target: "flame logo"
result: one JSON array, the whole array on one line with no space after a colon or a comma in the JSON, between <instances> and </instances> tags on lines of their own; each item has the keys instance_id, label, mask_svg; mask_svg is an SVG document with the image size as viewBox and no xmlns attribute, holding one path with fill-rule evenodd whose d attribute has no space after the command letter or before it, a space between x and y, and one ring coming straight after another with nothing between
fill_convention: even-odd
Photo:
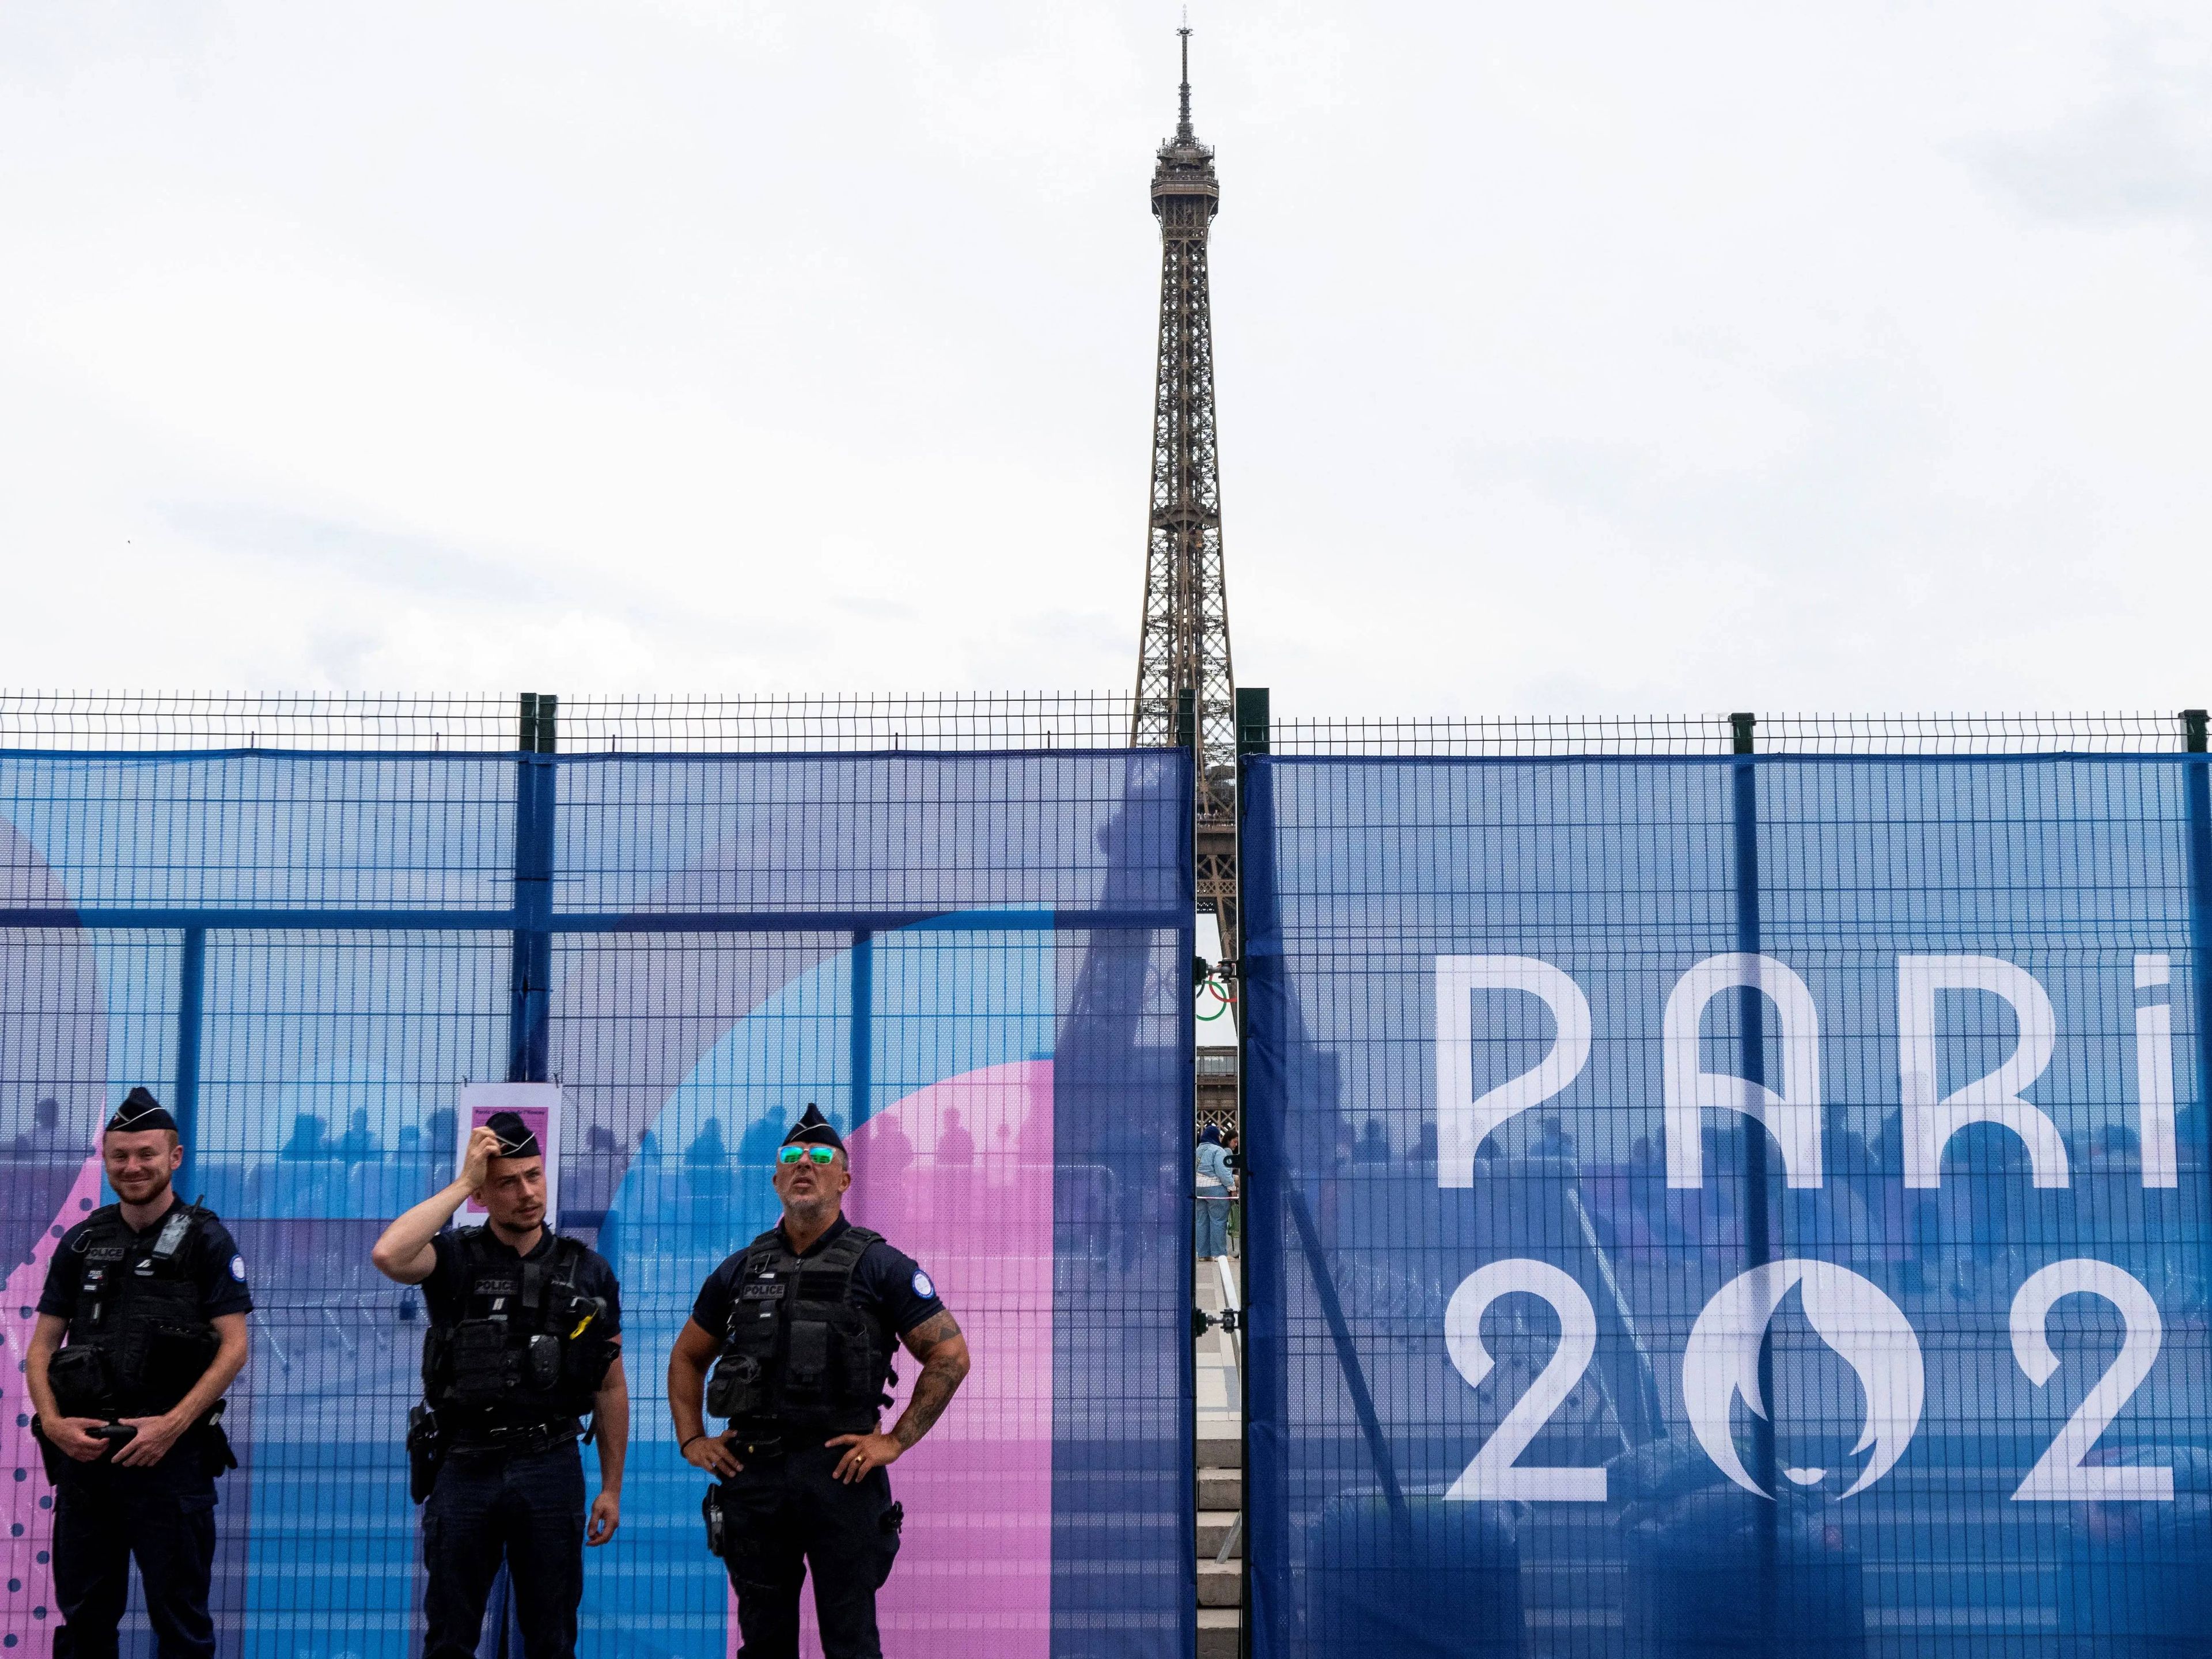
<instances>
[{"instance_id":1,"label":"flame logo","mask_svg":"<svg viewBox=\"0 0 2212 1659\"><path fill-rule=\"evenodd\" d=\"M1854 1454L1873 1450L1870 1462L1840 1497L1849 1498L1873 1484L1893 1468L1916 1431L1924 1399L1924 1367L1919 1344L1902 1311L1871 1281L1843 1267L1817 1261L1784 1260L1753 1268L1724 1285L1701 1313L1686 1345L1682 1376L1686 1407L1698 1442L1731 1481L1759 1496L1771 1497L1744 1468L1736 1448L1731 1419L1734 1396L1741 1393L1748 1409L1763 1419L1768 1415L1759 1382L1759 1354L1773 1315L1790 1289L1802 1285L1802 1304L1813 1329L1853 1368L1866 1396L1869 1416ZM1795 1484L1811 1486L1825 1477L1825 1470L1791 1468L1782 1473Z\"/></svg>"}]
</instances>

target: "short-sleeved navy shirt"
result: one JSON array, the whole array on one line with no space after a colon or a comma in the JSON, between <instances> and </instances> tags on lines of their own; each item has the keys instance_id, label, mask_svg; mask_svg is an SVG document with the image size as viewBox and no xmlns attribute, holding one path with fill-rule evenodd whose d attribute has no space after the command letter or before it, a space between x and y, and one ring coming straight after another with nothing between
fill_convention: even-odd
<instances>
[{"instance_id":1,"label":"short-sleeved navy shirt","mask_svg":"<svg viewBox=\"0 0 2212 1659\"><path fill-rule=\"evenodd\" d=\"M200 1313L210 1321L226 1315L250 1313L253 1305L247 1285L245 1263L231 1236L219 1219L205 1213L193 1229L184 1252L187 1275L198 1289ZM39 1313L70 1320L76 1313L86 1265L87 1235L94 1220L107 1212L100 1210L68 1230L57 1244L37 1305ZM133 1231L133 1247L150 1249L170 1215L167 1209L149 1228Z\"/></svg>"},{"instance_id":2,"label":"short-sleeved navy shirt","mask_svg":"<svg viewBox=\"0 0 2212 1659\"><path fill-rule=\"evenodd\" d=\"M911 1258L882 1239L870 1244L854 1267L852 1282L854 1302L873 1326L880 1351L888 1355L896 1351L897 1340L946 1309L927 1273ZM745 1251L741 1250L726 1259L704 1282L695 1302L691 1319L718 1340L726 1334L735 1285ZM815 1258L853 1224L842 1215L799 1257L803 1261Z\"/></svg>"},{"instance_id":3,"label":"short-sleeved navy shirt","mask_svg":"<svg viewBox=\"0 0 2212 1659\"><path fill-rule=\"evenodd\" d=\"M458 1264L459 1231L449 1228L433 1237L434 1263L430 1275L420 1284L430 1322L440 1327L456 1324L467 1316ZM611 1267L598 1253L585 1246L574 1280L578 1295L602 1298L607 1308L605 1321L596 1334L609 1340L620 1334L619 1284ZM550 1256L557 1235L547 1229L526 1256L515 1251L483 1228L483 1240L495 1255L503 1253L518 1261L544 1261Z\"/></svg>"}]
</instances>

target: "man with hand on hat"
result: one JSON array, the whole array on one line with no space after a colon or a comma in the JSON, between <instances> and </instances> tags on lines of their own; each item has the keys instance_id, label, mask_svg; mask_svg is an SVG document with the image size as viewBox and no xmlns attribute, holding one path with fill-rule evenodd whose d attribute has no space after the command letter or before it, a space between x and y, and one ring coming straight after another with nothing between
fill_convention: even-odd
<instances>
[{"instance_id":1,"label":"man with hand on hat","mask_svg":"<svg viewBox=\"0 0 2212 1659\"><path fill-rule=\"evenodd\" d=\"M424 1503L425 1659L472 1659L478 1648L488 1598L503 1559L510 1574L526 1659L573 1659L586 1545L604 1545L618 1528L629 1407L620 1354L619 1285L598 1253L545 1227L546 1186L542 1146L519 1114L501 1110L471 1132L458 1178L391 1224L372 1250L373 1265L395 1282L422 1287L428 1318L422 1365L426 1401L411 1418L409 1443L415 1500ZM579 1440L588 1412L599 1450L601 1489L586 1510ZM473 1198L489 1214L486 1226L447 1229L462 1202Z\"/></svg>"},{"instance_id":2,"label":"man with hand on hat","mask_svg":"<svg viewBox=\"0 0 2212 1659\"><path fill-rule=\"evenodd\" d=\"M970 1367L967 1344L926 1272L876 1234L842 1218L842 1197L853 1181L848 1156L838 1134L811 1103L781 1145L773 1182L785 1212L779 1224L724 1261L707 1280L671 1352L667 1397L685 1461L720 1478L705 1501L710 1547L723 1558L735 1592L744 1659L797 1659L799 1589L811 1567L824 1659L880 1659L875 1599L898 1550L903 1509L892 1500L885 1468L918 1442L943 1412ZM889 1433L878 1430L900 1343L922 1366L909 1403ZM719 1436L706 1431L702 1407L730 1422Z\"/></svg>"},{"instance_id":3,"label":"man with hand on hat","mask_svg":"<svg viewBox=\"0 0 2212 1659\"><path fill-rule=\"evenodd\" d=\"M49 1266L24 1369L48 1475L56 1488L52 1565L58 1614L53 1650L58 1659L112 1659L127 1597L129 1564L135 1555L160 1659L209 1659L216 1650L209 1601L215 1542L216 1476L236 1465L220 1425L223 1395L247 1359L250 1300L243 1261L223 1224L209 1211L179 1200L171 1182L185 1156L174 1119L144 1087L136 1087L106 1125L100 1148L107 1182L121 1202L100 1207L61 1236Z\"/></svg>"}]
</instances>

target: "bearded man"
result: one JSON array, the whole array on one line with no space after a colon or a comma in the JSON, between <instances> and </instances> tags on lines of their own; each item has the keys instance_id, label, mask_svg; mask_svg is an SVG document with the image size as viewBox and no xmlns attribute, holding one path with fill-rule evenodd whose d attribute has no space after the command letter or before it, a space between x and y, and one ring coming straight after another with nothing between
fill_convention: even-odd
<instances>
[{"instance_id":1,"label":"bearded man","mask_svg":"<svg viewBox=\"0 0 2212 1659\"><path fill-rule=\"evenodd\" d=\"M54 1632L55 1659L113 1659L135 1558L160 1659L211 1659L217 1648L209 1599L216 1538L216 1477L237 1465L220 1425L224 1395L246 1361L251 1306L242 1256L213 1212L179 1200L171 1185L185 1156L175 1120L145 1088L133 1088L104 1128L100 1151L107 1182L121 1201L100 1207L62 1235L50 1263L24 1367L47 1475L56 1489L52 1568L60 1624Z\"/></svg>"},{"instance_id":2,"label":"bearded man","mask_svg":"<svg viewBox=\"0 0 2212 1659\"><path fill-rule=\"evenodd\" d=\"M425 1659L474 1659L491 1590L502 1564L508 1570L525 1659L574 1659L583 1583L583 1548L605 1545L618 1528L629 1426L629 1398L620 1354L619 1288L610 1265L586 1244L547 1228L544 1148L520 1114L501 1110L472 1131L456 1179L392 1222L372 1249L372 1264L398 1284L422 1285L429 1317L422 1368L425 1396L409 1432L412 1497L424 1504ZM598 1445L601 1488L587 1506L579 1441L588 1413ZM486 1211L485 1225L457 1230L447 1224L471 1197Z\"/></svg>"}]
</instances>

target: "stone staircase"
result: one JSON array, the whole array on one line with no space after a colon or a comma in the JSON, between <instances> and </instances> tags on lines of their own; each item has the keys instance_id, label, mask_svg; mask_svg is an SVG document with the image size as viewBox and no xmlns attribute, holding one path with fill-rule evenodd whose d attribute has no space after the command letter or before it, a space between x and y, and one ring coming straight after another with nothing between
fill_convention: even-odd
<instances>
[{"instance_id":1,"label":"stone staircase","mask_svg":"<svg viewBox=\"0 0 2212 1659\"><path fill-rule=\"evenodd\" d=\"M1243 1506L1242 1439L1201 1437L1198 1442L1197 1496L1197 1659L1237 1659L1241 1650L1243 1577L1241 1522ZM1219 1559L1224 1541L1230 1545L1227 1559Z\"/></svg>"},{"instance_id":2,"label":"stone staircase","mask_svg":"<svg viewBox=\"0 0 2212 1659\"><path fill-rule=\"evenodd\" d=\"M1243 1445L1242 1413L1241 1335L1233 1337L1217 1327L1196 1338L1197 1435L1196 1439L1197 1659L1237 1659L1242 1651L1243 1607ZM1231 1260L1221 1264L1199 1263L1195 1287L1198 1309L1215 1316L1241 1304L1241 1261Z\"/></svg>"}]
</instances>

